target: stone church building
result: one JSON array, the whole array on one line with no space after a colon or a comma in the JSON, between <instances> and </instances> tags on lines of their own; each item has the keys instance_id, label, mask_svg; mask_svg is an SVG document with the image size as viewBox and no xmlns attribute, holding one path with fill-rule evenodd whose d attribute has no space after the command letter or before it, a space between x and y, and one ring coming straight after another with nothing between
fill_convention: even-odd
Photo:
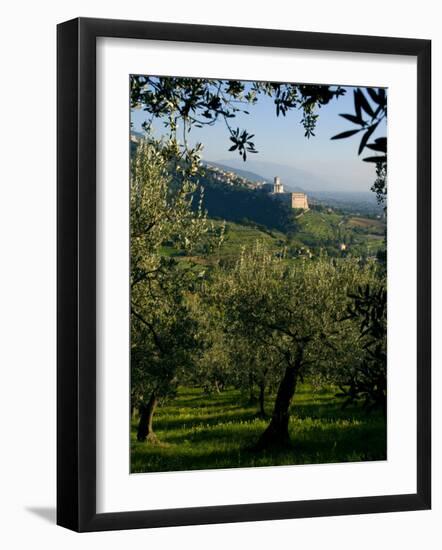
<instances>
[{"instance_id":1,"label":"stone church building","mask_svg":"<svg viewBox=\"0 0 442 550\"><path fill-rule=\"evenodd\" d=\"M283 201L287 203L294 209L300 209L307 210L309 209L307 195L302 192L284 192L284 188L279 177L275 175L273 186L270 184L266 184L266 189L272 197Z\"/></svg>"}]
</instances>

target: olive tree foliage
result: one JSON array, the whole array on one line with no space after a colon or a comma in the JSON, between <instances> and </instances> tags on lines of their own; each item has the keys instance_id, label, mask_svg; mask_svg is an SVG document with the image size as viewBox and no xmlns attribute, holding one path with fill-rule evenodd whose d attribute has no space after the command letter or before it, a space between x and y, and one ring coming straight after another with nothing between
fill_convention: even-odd
<instances>
[{"instance_id":1,"label":"olive tree foliage","mask_svg":"<svg viewBox=\"0 0 442 550\"><path fill-rule=\"evenodd\" d=\"M131 170L130 218L131 236L131 349L132 403L140 408L140 422L138 430L138 440L154 439L152 428L152 417L159 399L173 393L178 383L180 372L192 366L198 349L197 325L186 297L200 276L190 263L186 266L175 259L161 254L161 248L167 244L189 252L207 238L211 227L201 206L192 207L195 185L187 174L192 172L192 165L186 173L186 165L176 161L176 148L174 143L163 143L144 140L137 145L132 161ZM176 165L181 165L181 178L176 180Z\"/></svg>"},{"instance_id":2,"label":"olive tree foliage","mask_svg":"<svg viewBox=\"0 0 442 550\"><path fill-rule=\"evenodd\" d=\"M332 137L333 140L347 138L358 135L361 137L358 149L358 155L360 155L367 149L376 153L364 158L364 162L375 163L376 167L376 179L371 189L375 193L379 204L385 205L387 194L387 136L379 137L370 142L373 134L380 126L382 122L387 120L387 94L385 88L355 88L353 93L354 97L354 113L348 113L339 115L358 127L353 129L345 131Z\"/></svg>"},{"instance_id":3,"label":"olive tree foliage","mask_svg":"<svg viewBox=\"0 0 442 550\"><path fill-rule=\"evenodd\" d=\"M231 334L237 334L251 342L260 342L261 346L274 354L274 360L266 364L278 375L279 381L271 421L257 444L257 448L279 445L286 445L289 441L289 428L290 408L299 377L328 369L334 370L348 361L355 338L356 325L351 319L341 320L349 303L349 294L363 280L368 280L374 267L368 264L362 267L356 260L333 261L325 257L316 260L304 259L290 262L267 251L263 245L258 244L251 250L244 250L235 268L229 272L221 273L218 281L211 290L224 311Z\"/></svg>"},{"instance_id":4,"label":"olive tree foliage","mask_svg":"<svg viewBox=\"0 0 442 550\"><path fill-rule=\"evenodd\" d=\"M358 347L363 349L362 359L358 362L354 362L349 372L345 372L338 381L341 385L342 395L347 398L347 403L361 401L368 410L378 406L386 415L387 387L386 348L387 332L387 298L385 274L380 265L380 276L369 284L359 286L357 290L350 295L351 301L348 307L347 318L352 319L358 323L359 327ZM387 119L387 95L385 89L366 88L365 93L358 87L354 92L354 113L340 115L360 128L347 131L331 138L339 139L361 134L358 155L366 149L376 152L362 160L376 164L376 178L371 188L376 195L378 203L383 206L386 214L387 184L387 136L379 137L371 142L369 140L382 121ZM383 257L381 264L386 262Z\"/></svg>"},{"instance_id":5,"label":"olive tree foliage","mask_svg":"<svg viewBox=\"0 0 442 550\"><path fill-rule=\"evenodd\" d=\"M260 97L265 96L271 97L274 102L276 116L286 116L290 111L301 110L303 115L301 120L306 138L313 136L318 115L317 110L345 93L344 89L338 86L309 85L271 82L207 79L201 78L157 77L141 75L131 75L131 108L142 108L146 113L146 120L142 126L148 134L155 119L162 120L167 131L176 139L180 136L181 143L187 148L187 135L193 127L213 126L219 120L223 122L226 128L230 151L236 151L245 162L248 154L258 153L253 140L254 136L249 130L235 126L234 119L238 113L249 114L248 108L257 103Z\"/></svg>"},{"instance_id":6,"label":"olive tree foliage","mask_svg":"<svg viewBox=\"0 0 442 550\"><path fill-rule=\"evenodd\" d=\"M348 305L345 319L350 319L356 322L358 327L358 338L357 344L362 353L359 360L352 363L350 368L340 373L336 380L341 388L341 395L346 397L346 404L356 402L362 402L364 407L369 411L378 406L386 416L387 396L387 294L385 278L382 277L360 286L350 296L352 302Z\"/></svg>"},{"instance_id":7,"label":"olive tree foliage","mask_svg":"<svg viewBox=\"0 0 442 550\"><path fill-rule=\"evenodd\" d=\"M260 414L265 417L264 398L264 393L270 386L275 384L275 376L272 368L273 352L263 345L261 341L252 338L252 335L242 335L231 328L231 320L219 303L217 293L213 291L213 284L216 288L219 273L216 269L212 274L207 274L197 292L191 296L192 307L198 323L198 337L202 351L198 357L196 368L188 371L188 376L183 382L203 387L207 393L215 392L219 393L228 387L234 387L250 397L250 401L258 401Z\"/></svg>"},{"instance_id":8,"label":"olive tree foliage","mask_svg":"<svg viewBox=\"0 0 442 550\"><path fill-rule=\"evenodd\" d=\"M387 162L378 162L376 165L376 177L375 181L370 189L376 194L378 204L383 205L385 211L386 209L387 187Z\"/></svg>"},{"instance_id":9,"label":"olive tree foliage","mask_svg":"<svg viewBox=\"0 0 442 550\"><path fill-rule=\"evenodd\" d=\"M229 345L231 372L231 380L233 385L242 390L243 394L248 394L250 403L258 403L258 413L263 418L267 417L267 412L265 406L265 395L273 390L279 381L281 368L281 362L279 356L261 340L253 337L253 333L248 334L246 338L237 333L229 336Z\"/></svg>"},{"instance_id":10,"label":"olive tree foliage","mask_svg":"<svg viewBox=\"0 0 442 550\"><path fill-rule=\"evenodd\" d=\"M201 283L196 290L189 298L189 302L191 306L194 317L197 321L198 325L198 339L200 346L200 352L196 360L195 368L187 372L187 376L183 379L183 383L195 386L199 386L203 388L205 392L209 394L215 392L220 393L226 386L231 384L231 373L229 351L222 331L219 313L217 309L211 306L201 293ZM204 273L204 285L210 279L210 275L206 270Z\"/></svg>"}]
</instances>

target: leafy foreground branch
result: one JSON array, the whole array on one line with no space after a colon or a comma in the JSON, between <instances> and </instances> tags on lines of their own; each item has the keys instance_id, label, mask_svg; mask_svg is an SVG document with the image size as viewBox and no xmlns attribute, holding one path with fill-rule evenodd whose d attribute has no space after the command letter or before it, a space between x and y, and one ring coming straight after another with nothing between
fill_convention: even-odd
<instances>
[{"instance_id":1,"label":"leafy foreground branch","mask_svg":"<svg viewBox=\"0 0 442 550\"><path fill-rule=\"evenodd\" d=\"M187 135L193 127L213 126L219 121L224 123L229 139L229 151L236 151L245 162L248 154L258 153L253 140L254 136L248 130L233 126L237 114L249 114L248 109L257 103L260 98L267 96L273 100L276 117L285 116L291 111L301 110L303 114L301 121L306 138L313 136L318 116L316 110L344 94L345 90L338 86L327 86L255 81L247 82L236 80L220 80L196 78L166 77L159 77L140 75L131 75L131 108L145 110L147 118L143 125L144 130L149 133L155 120L161 120L171 139L178 140L179 135L183 144L187 146Z\"/></svg>"}]
</instances>

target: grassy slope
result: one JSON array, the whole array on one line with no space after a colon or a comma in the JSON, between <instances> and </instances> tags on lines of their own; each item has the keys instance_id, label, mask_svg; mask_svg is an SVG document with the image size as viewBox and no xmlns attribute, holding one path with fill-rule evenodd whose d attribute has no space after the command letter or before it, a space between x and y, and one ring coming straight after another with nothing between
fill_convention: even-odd
<instances>
[{"instance_id":1,"label":"grassy slope","mask_svg":"<svg viewBox=\"0 0 442 550\"><path fill-rule=\"evenodd\" d=\"M259 228L255 226L235 223L227 221L224 241L220 250L213 253L210 256L203 259L195 255L195 256L186 257L198 263L212 263L219 258L224 259L232 259L237 257L240 252L242 246L247 248L251 247L258 241L264 242L268 248L277 251L284 245L285 235L275 230L269 230L263 227ZM179 256L176 250L171 247L162 247L161 254L168 256ZM213 221L215 227L219 227L222 223L219 221Z\"/></svg>"},{"instance_id":2,"label":"grassy slope","mask_svg":"<svg viewBox=\"0 0 442 550\"><path fill-rule=\"evenodd\" d=\"M294 236L295 242L303 243L313 247L316 243L320 245L327 243L330 247L330 241L333 241L332 246L337 248L339 242L344 242L349 243L352 238L353 242L348 250L353 250L354 254L358 255L364 252L376 253L377 250L385 246L384 235L385 224L382 220L358 217L349 217L333 212L321 212L310 210L297 218L299 230Z\"/></svg>"},{"instance_id":3,"label":"grassy slope","mask_svg":"<svg viewBox=\"0 0 442 550\"><path fill-rule=\"evenodd\" d=\"M349 217L333 212L320 212L311 210L297 217L298 231L290 237L295 246L321 247L327 244L333 251L338 252L339 243L344 241L348 243L351 236L354 242L348 249L357 255L368 252L373 253L385 246L384 235L384 223L380 220L365 218ZM198 263L211 263L219 258L226 259L232 259L238 255L242 246L251 247L257 240L265 243L271 249L278 251L286 244L286 235L276 230L270 230L262 227L231 222L227 222L225 240L220 250L205 259L194 255L192 259ZM177 255L177 251L170 247L164 247L161 253L165 255ZM214 221L215 226L219 226L222 222Z\"/></svg>"},{"instance_id":4,"label":"grassy slope","mask_svg":"<svg viewBox=\"0 0 442 550\"><path fill-rule=\"evenodd\" d=\"M242 246L248 248L253 246L257 240L264 242L269 248L277 250L280 249L284 242L285 236L281 233L275 230L267 231L256 227L228 222L226 228L225 241L220 252L220 256L230 256L237 255Z\"/></svg>"},{"instance_id":5,"label":"grassy slope","mask_svg":"<svg viewBox=\"0 0 442 550\"><path fill-rule=\"evenodd\" d=\"M135 438L136 420L132 421L131 448L133 472L188 470L297 464L328 463L385 459L386 439L384 418L376 412L366 416L360 409L350 408L342 409L340 400L336 398L332 388L316 393L307 385L302 385L297 392L292 409L290 430L293 443L291 448L283 451L255 453L249 450L269 422L256 416L256 405L248 404L237 390L229 390L219 394L206 395L200 388L180 388L177 397L158 409L155 418L155 429L161 443L157 445L138 443ZM271 412L272 402L270 398L266 408Z\"/></svg>"}]
</instances>

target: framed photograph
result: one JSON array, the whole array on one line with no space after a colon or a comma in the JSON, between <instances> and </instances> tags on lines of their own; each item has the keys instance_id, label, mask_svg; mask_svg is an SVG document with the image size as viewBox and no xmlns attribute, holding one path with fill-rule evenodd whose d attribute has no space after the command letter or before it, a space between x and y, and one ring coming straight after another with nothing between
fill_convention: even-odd
<instances>
[{"instance_id":1,"label":"framed photograph","mask_svg":"<svg viewBox=\"0 0 442 550\"><path fill-rule=\"evenodd\" d=\"M77 532L430 509L431 504L430 391L430 230L431 44L429 40L81 18L58 25L58 422L57 523Z\"/></svg>"}]
</instances>

